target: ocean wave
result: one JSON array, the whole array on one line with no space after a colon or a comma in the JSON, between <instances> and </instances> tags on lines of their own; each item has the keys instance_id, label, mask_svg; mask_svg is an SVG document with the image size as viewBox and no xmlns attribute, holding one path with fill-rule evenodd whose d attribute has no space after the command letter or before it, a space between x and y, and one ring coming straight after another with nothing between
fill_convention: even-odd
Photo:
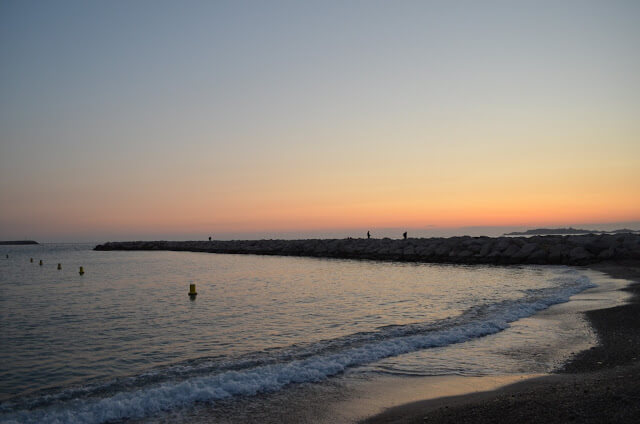
<instances>
[{"instance_id":1,"label":"ocean wave","mask_svg":"<svg viewBox=\"0 0 640 424\"><path fill-rule=\"evenodd\" d=\"M588 278L573 272L562 271L554 280L554 288L523 290L522 298L475 306L457 317L435 323L422 323L383 327L374 332L354 334L346 337L303 346L292 347L263 357L223 364L215 361L205 361L188 365L183 364L164 370L157 370L134 379L137 383L118 384L110 383L110 391L100 387L76 389L58 397L53 396L25 408L25 404L3 405L0 419L1 423L101 423L125 419L136 419L199 402L212 402L236 396L247 396L279 390L290 384L320 381L343 372L349 368L367 364L386 358L429 348L449 345L496 333L509 327L509 323L530 316L555 304L566 302L573 295L594 286Z\"/></svg>"}]
</instances>

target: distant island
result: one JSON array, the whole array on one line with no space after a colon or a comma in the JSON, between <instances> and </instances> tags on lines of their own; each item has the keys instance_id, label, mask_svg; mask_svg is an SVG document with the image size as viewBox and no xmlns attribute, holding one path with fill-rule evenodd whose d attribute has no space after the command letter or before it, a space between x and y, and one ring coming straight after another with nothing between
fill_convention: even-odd
<instances>
[{"instance_id":1,"label":"distant island","mask_svg":"<svg viewBox=\"0 0 640 424\"><path fill-rule=\"evenodd\" d=\"M630 233L640 233L640 231L633 230L627 229L620 229L611 231L591 230L581 229L577 229L571 227L565 228L545 229L547 228L529 230L522 232L513 232L503 234L507 236L546 235L565 235L588 234L596 234L607 233L611 234Z\"/></svg>"},{"instance_id":2,"label":"distant island","mask_svg":"<svg viewBox=\"0 0 640 424\"><path fill-rule=\"evenodd\" d=\"M16 241L0 241L0 245L35 245L39 244L38 242L31 240L18 240Z\"/></svg>"}]
</instances>

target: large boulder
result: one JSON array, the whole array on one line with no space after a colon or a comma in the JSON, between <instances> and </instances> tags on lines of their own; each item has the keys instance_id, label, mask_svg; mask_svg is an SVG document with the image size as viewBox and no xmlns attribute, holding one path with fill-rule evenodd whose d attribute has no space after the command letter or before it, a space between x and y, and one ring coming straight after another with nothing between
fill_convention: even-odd
<instances>
[{"instance_id":1,"label":"large boulder","mask_svg":"<svg viewBox=\"0 0 640 424\"><path fill-rule=\"evenodd\" d=\"M457 254L456 256L460 258L467 258L473 255L473 253L471 250L465 249L458 253Z\"/></svg>"},{"instance_id":2,"label":"large boulder","mask_svg":"<svg viewBox=\"0 0 640 424\"><path fill-rule=\"evenodd\" d=\"M515 244L510 244L504 252L502 252L502 256L509 258L513 258L515 254L519 252L520 248L517 244L513 243Z\"/></svg>"},{"instance_id":3,"label":"large boulder","mask_svg":"<svg viewBox=\"0 0 640 424\"><path fill-rule=\"evenodd\" d=\"M598 258L602 260L605 260L613 258L615 255L615 248L611 247L602 251L598 254Z\"/></svg>"},{"instance_id":4,"label":"large boulder","mask_svg":"<svg viewBox=\"0 0 640 424\"><path fill-rule=\"evenodd\" d=\"M589 252L582 246L578 246L574 248L569 252L569 258L571 262L579 264L588 262L589 260L593 258L593 255Z\"/></svg>"},{"instance_id":5,"label":"large boulder","mask_svg":"<svg viewBox=\"0 0 640 424\"><path fill-rule=\"evenodd\" d=\"M518 252L516 252L513 256L513 258L518 259L523 259L528 257L538 248L537 244L533 243L526 243L520 248Z\"/></svg>"},{"instance_id":6,"label":"large boulder","mask_svg":"<svg viewBox=\"0 0 640 424\"><path fill-rule=\"evenodd\" d=\"M445 243L443 243L435 249L435 254L438 256L448 256L449 252L451 251L451 247L449 246Z\"/></svg>"},{"instance_id":7,"label":"large boulder","mask_svg":"<svg viewBox=\"0 0 640 424\"><path fill-rule=\"evenodd\" d=\"M479 256L484 257L488 255L491 251L493 246L494 246L494 243L489 240L484 240L484 242L479 252Z\"/></svg>"},{"instance_id":8,"label":"large boulder","mask_svg":"<svg viewBox=\"0 0 640 424\"><path fill-rule=\"evenodd\" d=\"M510 242L508 239L504 238L500 238L498 242L496 244L494 250L500 252L504 251L505 250L509 247L510 243Z\"/></svg>"},{"instance_id":9,"label":"large boulder","mask_svg":"<svg viewBox=\"0 0 640 424\"><path fill-rule=\"evenodd\" d=\"M537 264L546 264L547 262L547 251L541 248L538 248L532 252L527 258L527 262Z\"/></svg>"},{"instance_id":10,"label":"large boulder","mask_svg":"<svg viewBox=\"0 0 640 424\"><path fill-rule=\"evenodd\" d=\"M561 245L552 245L549 249L548 256L549 263L556 264L562 263L564 258L566 254L565 246Z\"/></svg>"}]
</instances>

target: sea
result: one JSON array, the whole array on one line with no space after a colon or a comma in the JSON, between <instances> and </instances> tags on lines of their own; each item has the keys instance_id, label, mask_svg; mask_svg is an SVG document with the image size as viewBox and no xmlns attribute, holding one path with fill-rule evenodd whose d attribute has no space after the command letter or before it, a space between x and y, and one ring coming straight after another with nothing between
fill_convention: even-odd
<instances>
[{"instance_id":1,"label":"sea","mask_svg":"<svg viewBox=\"0 0 640 424\"><path fill-rule=\"evenodd\" d=\"M349 422L382 408L380 403L350 414L338 411L346 404L357 404L369 386L401 387L431 378L480 378L545 374L556 369L578 352L598 342L581 311L625 301L615 289L625 284L591 270L558 266L471 266L313 258L158 251L93 251L94 244L67 244L0 246L0 423L9 423L296 422ZM196 284L197 297L188 296L190 284Z\"/></svg>"}]
</instances>

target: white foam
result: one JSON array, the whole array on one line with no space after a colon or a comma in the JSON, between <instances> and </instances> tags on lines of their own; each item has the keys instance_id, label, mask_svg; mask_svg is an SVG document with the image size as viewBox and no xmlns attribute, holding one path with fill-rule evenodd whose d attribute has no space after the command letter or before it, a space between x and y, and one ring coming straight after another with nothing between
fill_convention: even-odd
<instances>
[{"instance_id":1,"label":"white foam","mask_svg":"<svg viewBox=\"0 0 640 424\"><path fill-rule=\"evenodd\" d=\"M193 377L180 382L167 382L131 391L120 392L110 397L77 399L40 409L16 411L0 417L0 423L99 423L128 418L140 418L200 401L209 402L241 395L254 395L258 393L276 391L291 383L317 382L342 372L351 367L371 363L381 359L432 347L444 346L499 332L507 328L510 322L529 316L554 304L565 302L573 295L594 286L587 277L571 274L563 276L563 283L557 288L526 294L523 299L491 305L482 318L441 330L371 341L357 347L347 348L335 353L322 354L287 362L260 366L246 370L228 371L212 375Z\"/></svg>"}]
</instances>

